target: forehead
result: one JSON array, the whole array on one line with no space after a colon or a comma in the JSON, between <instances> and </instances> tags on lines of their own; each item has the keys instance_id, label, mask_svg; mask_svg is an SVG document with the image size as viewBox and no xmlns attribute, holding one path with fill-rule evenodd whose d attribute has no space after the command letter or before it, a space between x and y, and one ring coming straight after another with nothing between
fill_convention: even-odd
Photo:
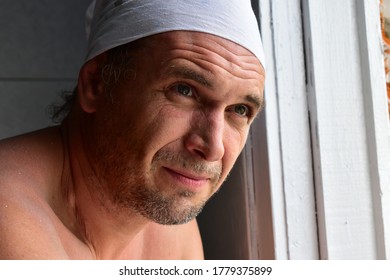
<instances>
[{"instance_id":1,"label":"forehead","mask_svg":"<svg viewBox=\"0 0 390 280\"><path fill-rule=\"evenodd\" d=\"M173 59L185 59L196 63L202 65L207 69L207 63L210 67L215 66L230 71L234 71L239 70L239 75L248 75L252 77L261 76L264 80L265 73L263 67L257 57L245 48L229 40L213 35L201 32L185 31L172 31L151 36L144 38L143 51L145 57L152 58L154 62L159 61L159 67Z\"/></svg>"},{"instance_id":2,"label":"forehead","mask_svg":"<svg viewBox=\"0 0 390 280\"><path fill-rule=\"evenodd\" d=\"M239 56L250 56L260 64L258 60L255 55L245 48L234 42L215 35L212 35L207 33L192 31L169 31L171 32L166 32L147 37L148 43L157 48L160 48L161 46L172 47L189 47L193 46L194 48L199 47L207 48L211 51L224 51L227 56L231 51L231 54Z\"/></svg>"}]
</instances>

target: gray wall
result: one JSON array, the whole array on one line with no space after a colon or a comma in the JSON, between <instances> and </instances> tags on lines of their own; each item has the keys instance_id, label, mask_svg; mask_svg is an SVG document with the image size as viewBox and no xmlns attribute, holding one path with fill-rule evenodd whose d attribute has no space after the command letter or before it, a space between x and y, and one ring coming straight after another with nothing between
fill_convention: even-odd
<instances>
[{"instance_id":1,"label":"gray wall","mask_svg":"<svg viewBox=\"0 0 390 280\"><path fill-rule=\"evenodd\" d=\"M79 68L82 64L86 46L84 22L84 14L90 0L41 0L37 1L25 0L0 0L0 139L47 126L52 125L47 109L52 103L61 103L61 92L72 90L76 83Z\"/></svg>"}]
</instances>

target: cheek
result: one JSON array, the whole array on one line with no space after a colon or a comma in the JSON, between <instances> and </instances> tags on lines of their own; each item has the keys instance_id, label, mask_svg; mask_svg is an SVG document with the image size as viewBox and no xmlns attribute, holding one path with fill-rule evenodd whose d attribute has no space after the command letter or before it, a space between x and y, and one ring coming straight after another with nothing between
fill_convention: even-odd
<instances>
[{"instance_id":1,"label":"cheek","mask_svg":"<svg viewBox=\"0 0 390 280\"><path fill-rule=\"evenodd\" d=\"M188 130L190 126L191 119L191 115L187 112L183 112L174 108L170 106L166 106L160 109L150 112L148 116L144 116L150 120L144 126L145 135L143 141L150 141L152 146L151 151L157 150L168 144L178 140L182 138ZM153 114L153 117L150 116Z\"/></svg>"},{"instance_id":2,"label":"cheek","mask_svg":"<svg viewBox=\"0 0 390 280\"><path fill-rule=\"evenodd\" d=\"M238 157L245 145L248 136L249 128L245 128L238 130L227 126L227 131L225 134L225 139L224 141L226 150L229 150L229 153Z\"/></svg>"},{"instance_id":3,"label":"cheek","mask_svg":"<svg viewBox=\"0 0 390 280\"><path fill-rule=\"evenodd\" d=\"M247 133L240 133L236 131L231 132L226 134L225 135L224 143L225 153L223 159L224 172L229 173L237 159L241 152L245 144L247 136Z\"/></svg>"}]
</instances>

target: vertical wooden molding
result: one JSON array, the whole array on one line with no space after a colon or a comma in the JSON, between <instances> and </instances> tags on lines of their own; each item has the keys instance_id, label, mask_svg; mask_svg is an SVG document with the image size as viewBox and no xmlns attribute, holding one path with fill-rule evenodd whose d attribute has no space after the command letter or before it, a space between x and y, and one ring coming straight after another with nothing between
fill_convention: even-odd
<instances>
[{"instance_id":1,"label":"vertical wooden molding","mask_svg":"<svg viewBox=\"0 0 390 280\"><path fill-rule=\"evenodd\" d=\"M383 58L380 52L381 45L378 26L379 22L379 1L355 0L336 1L338 0L320 1L302 0L304 15L309 104L312 127L313 155L314 163L321 259L372 259L385 258L388 250L389 190L389 167L390 161L388 124L386 110L383 65Z\"/></svg>"},{"instance_id":2,"label":"vertical wooden molding","mask_svg":"<svg viewBox=\"0 0 390 280\"><path fill-rule=\"evenodd\" d=\"M318 259L318 243L311 155L310 132L305 77L305 72L300 1L267 0L269 1L259 1L260 23L266 56L267 72L265 93L266 107L263 117L253 128L254 133L259 133L261 124L265 127L266 135L260 136L253 134L253 147L257 147L258 139L264 140L259 144L268 146L266 153L259 151L268 163L269 192L271 205L275 252L275 259ZM262 163L255 164L253 170L255 176L265 171L259 169ZM259 184L260 177L255 178L255 183ZM263 199L257 195L257 203ZM264 211L259 206L257 212Z\"/></svg>"},{"instance_id":3,"label":"vertical wooden molding","mask_svg":"<svg viewBox=\"0 0 390 280\"><path fill-rule=\"evenodd\" d=\"M379 3L376 1L369 1L357 0L357 21L359 32L360 53L361 59L362 80L364 97L367 141L370 165L370 174L375 221L377 256L378 259L390 259L390 143L389 138L390 133L388 116L386 108L386 82L384 68L384 60L381 46L382 42L379 11Z\"/></svg>"},{"instance_id":4,"label":"vertical wooden molding","mask_svg":"<svg viewBox=\"0 0 390 280\"><path fill-rule=\"evenodd\" d=\"M277 102L276 75L275 69L273 36L271 6L271 0L259 0L260 20L261 31L265 55L267 62L266 69L265 100L266 106L261 119L256 121L252 129L252 131L260 141L255 144L265 147L266 152L261 153L265 160L255 168L255 174L263 174L268 180L264 182L269 190L272 216L268 218L272 224L274 253L275 259L288 259L288 250L286 214L284 195L283 182L283 175L281 157L279 126L279 110ZM257 211L261 216L263 209L261 205L263 198L257 191ZM265 135L257 135L257 133L261 133L262 131L266 131ZM259 232L263 230L260 227ZM264 180L260 177L259 180Z\"/></svg>"}]
</instances>

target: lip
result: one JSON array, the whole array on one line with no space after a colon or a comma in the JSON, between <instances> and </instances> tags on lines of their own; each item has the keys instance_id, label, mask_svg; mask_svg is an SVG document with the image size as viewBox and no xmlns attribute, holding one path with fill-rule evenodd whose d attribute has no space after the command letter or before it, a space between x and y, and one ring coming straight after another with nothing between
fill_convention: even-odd
<instances>
[{"instance_id":1,"label":"lip","mask_svg":"<svg viewBox=\"0 0 390 280\"><path fill-rule=\"evenodd\" d=\"M209 181L209 177L197 174L195 174L185 170L180 170L172 168L164 167L163 168L170 176L170 177L180 185L182 185L188 188L196 190L206 185Z\"/></svg>"}]
</instances>

